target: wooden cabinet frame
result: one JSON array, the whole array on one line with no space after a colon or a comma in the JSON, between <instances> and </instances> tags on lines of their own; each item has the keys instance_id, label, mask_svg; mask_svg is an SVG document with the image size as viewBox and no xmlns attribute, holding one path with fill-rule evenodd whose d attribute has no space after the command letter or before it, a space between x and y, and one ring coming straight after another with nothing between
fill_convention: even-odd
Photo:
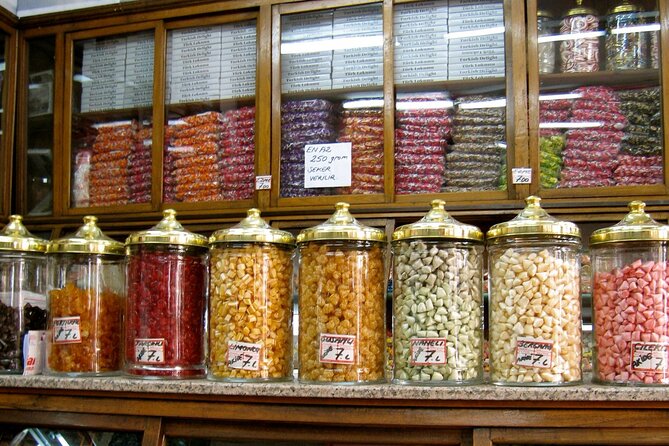
<instances>
[{"instance_id":1,"label":"wooden cabinet frame","mask_svg":"<svg viewBox=\"0 0 669 446\"><path fill-rule=\"evenodd\" d=\"M5 55L1 103L3 109L0 118L2 122L2 136L0 146L0 189L0 218L6 218L11 212L12 185L14 169L13 165L14 137L14 131L16 111L17 50L18 34L16 27L15 18L11 18L8 14L0 13L0 32L5 33Z\"/></svg>"}]
</instances>

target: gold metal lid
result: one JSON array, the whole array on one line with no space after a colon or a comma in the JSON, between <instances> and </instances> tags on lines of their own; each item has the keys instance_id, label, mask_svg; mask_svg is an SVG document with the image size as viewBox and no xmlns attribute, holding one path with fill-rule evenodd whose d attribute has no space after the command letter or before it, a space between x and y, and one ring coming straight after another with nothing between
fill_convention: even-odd
<instances>
[{"instance_id":1,"label":"gold metal lid","mask_svg":"<svg viewBox=\"0 0 669 446\"><path fill-rule=\"evenodd\" d=\"M75 233L49 243L46 253L73 253L96 254L124 255L124 244L108 237L104 234L97 225L97 218L94 216L86 216L83 218L84 224Z\"/></svg>"},{"instance_id":2,"label":"gold metal lid","mask_svg":"<svg viewBox=\"0 0 669 446\"><path fill-rule=\"evenodd\" d=\"M297 244L313 241L342 240L372 241L381 242L386 242L386 237L385 232L379 229L366 226L359 223L349 212L349 203L343 202L336 203L336 211L327 221L319 225L301 231L297 238Z\"/></svg>"},{"instance_id":3,"label":"gold metal lid","mask_svg":"<svg viewBox=\"0 0 669 446\"><path fill-rule=\"evenodd\" d=\"M597 11L595 9L588 7L582 5L582 0L576 0L575 6L569 10L565 13L565 17L571 16L584 15L597 15Z\"/></svg>"},{"instance_id":4,"label":"gold metal lid","mask_svg":"<svg viewBox=\"0 0 669 446\"><path fill-rule=\"evenodd\" d=\"M126 245L145 244L162 244L181 245L201 247L208 247L208 240L206 236L190 232L184 228L176 219L177 212L172 209L167 209L163 211L163 219L155 226L147 230L137 232L130 235L126 240Z\"/></svg>"},{"instance_id":5,"label":"gold metal lid","mask_svg":"<svg viewBox=\"0 0 669 446\"><path fill-rule=\"evenodd\" d=\"M408 239L431 238L440 238L483 242L484 238L484 234L478 227L462 223L451 217L445 209L445 201L438 199L434 199L431 203L432 208L422 219L415 223L401 226L396 229L393 234L393 241L398 241Z\"/></svg>"},{"instance_id":6,"label":"gold metal lid","mask_svg":"<svg viewBox=\"0 0 669 446\"><path fill-rule=\"evenodd\" d=\"M537 17L544 18L553 18L553 16L549 11L539 9L541 10L537 10Z\"/></svg>"},{"instance_id":7,"label":"gold metal lid","mask_svg":"<svg viewBox=\"0 0 669 446\"><path fill-rule=\"evenodd\" d=\"M590 245L615 242L642 241L669 241L669 226L660 224L644 211L645 203L640 201L631 201L628 206L630 211L621 221L610 227L600 229L593 232L590 238Z\"/></svg>"},{"instance_id":8,"label":"gold metal lid","mask_svg":"<svg viewBox=\"0 0 669 446\"><path fill-rule=\"evenodd\" d=\"M489 239L502 237L519 236L542 235L565 236L580 240L580 231L577 225L573 223L559 220L549 215L540 205L541 198L535 196L531 196L526 199L527 206L516 217L509 221L497 224L492 226L485 236Z\"/></svg>"},{"instance_id":9,"label":"gold metal lid","mask_svg":"<svg viewBox=\"0 0 669 446\"><path fill-rule=\"evenodd\" d=\"M631 3L627 0L623 0L620 4L611 8L608 12L608 14L613 14L630 13L639 12L643 11L643 8L637 5Z\"/></svg>"},{"instance_id":10,"label":"gold metal lid","mask_svg":"<svg viewBox=\"0 0 669 446\"><path fill-rule=\"evenodd\" d=\"M48 241L37 237L30 233L22 223L22 215L10 215L9 222L0 232L0 250L5 251L36 252L46 252Z\"/></svg>"},{"instance_id":11,"label":"gold metal lid","mask_svg":"<svg viewBox=\"0 0 669 446\"><path fill-rule=\"evenodd\" d=\"M291 245L295 245L295 238L291 233L277 229L271 228L260 216L260 210L253 208L247 211L247 217L233 227L216 231L209 239L209 244L232 242L250 242L269 243Z\"/></svg>"}]
</instances>

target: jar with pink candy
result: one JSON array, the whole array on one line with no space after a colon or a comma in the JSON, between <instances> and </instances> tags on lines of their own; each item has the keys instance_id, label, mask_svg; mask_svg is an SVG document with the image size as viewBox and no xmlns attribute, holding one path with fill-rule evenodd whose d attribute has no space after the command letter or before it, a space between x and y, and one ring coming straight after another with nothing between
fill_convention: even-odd
<instances>
[{"instance_id":1,"label":"jar with pink candy","mask_svg":"<svg viewBox=\"0 0 669 446\"><path fill-rule=\"evenodd\" d=\"M669 385L669 299L668 256L669 227L656 222L644 211L645 203L633 200L629 205L630 211L624 219L613 226L594 231L590 239L593 275L594 363L593 380L600 383L623 385Z\"/></svg>"},{"instance_id":2,"label":"jar with pink candy","mask_svg":"<svg viewBox=\"0 0 669 446\"><path fill-rule=\"evenodd\" d=\"M561 21L560 34L565 35L565 39L560 42L561 72L595 72L600 70L599 55L599 19L595 10L582 5L582 0L576 0L576 6L567 12Z\"/></svg>"}]
</instances>

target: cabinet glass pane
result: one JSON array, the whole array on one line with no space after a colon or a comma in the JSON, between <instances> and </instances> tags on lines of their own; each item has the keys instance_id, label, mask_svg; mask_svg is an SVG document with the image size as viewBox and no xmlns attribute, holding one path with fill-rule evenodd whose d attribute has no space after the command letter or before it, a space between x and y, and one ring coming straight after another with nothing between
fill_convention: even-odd
<instances>
[{"instance_id":1,"label":"cabinet glass pane","mask_svg":"<svg viewBox=\"0 0 669 446\"><path fill-rule=\"evenodd\" d=\"M50 37L32 39L28 41L28 95L27 143L26 210L28 215L36 216L53 214L53 97L55 50L55 37Z\"/></svg>"},{"instance_id":2,"label":"cabinet glass pane","mask_svg":"<svg viewBox=\"0 0 669 446\"><path fill-rule=\"evenodd\" d=\"M537 24L538 36L538 64L540 80L539 113L539 140L540 184L543 189L649 185L664 184L660 71L660 50L658 6L655 1L594 1L579 7L542 0L538 2Z\"/></svg>"},{"instance_id":3,"label":"cabinet glass pane","mask_svg":"<svg viewBox=\"0 0 669 446\"><path fill-rule=\"evenodd\" d=\"M504 80L505 72L505 46L503 2L499 0L468 1L464 0L437 1L395 4L393 17L394 37L394 76L396 88L395 137L395 192L399 194L480 191L506 189L506 106Z\"/></svg>"},{"instance_id":4,"label":"cabinet glass pane","mask_svg":"<svg viewBox=\"0 0 669 446\"><path fill-rule=\"evenodd\" d=\"M347 194L380 194L384 192L384 145L383 96L381 87L383 82L383 38L382 5L374 4L281 16L281 77L282 105L281 114L282 136L281 142L280 193L281 197L296 197Z\"/></svg>"},{"instance_id":5,"label":"cabinet glass pane","mask_svg":"<svg viewBox=\"0 0 669 446\"><path fill-rule=\"evenodd\" d=\"M0 427L0 445L25 446L136 446L140 446L142 442L142 435L138 433L73 430L62 429L34 428Z\"/></svg>"},{"instance_id":6,"label":"cabinet glass pane","mask_svg":"<svg viewBox=\"0 0 669 446\"><path fill-rule=\"evenodd\" d=\"M255 182L255 98L257 57L256 52L256 20L252 20L211 26L179 29L168 31L166 105L167 119L163 177L163 202L184 202L246 200L253 198Z\"/></svg>"},{"instance_id":7,"label":"cabinet glass pane","mask_svg":"<svg viewBox=\"0 0 669 446\"><path fill-rule=\"evenodd\" d=\"M0 168L3 172L7 172L12 167L4 165L6 159L8 159L5 155L5 150L10 150L13 148L6 148L4 142L4 110L5 106L4 99L5 90L4 85L6 58L6 44L9 37L5 34L0 32L0 97L3 101L0 105ZM0 182L0 200L4 200L5 192L9 186L8 177L9 176L5 175L5 180ZM10 203L0 202L0 215L6 211L9 204Z\"/></svg>"},{"instance_id":8,"label":"cabinet glass pane","mask_svg":"<svg viewBox=\"0 0 669 446\"><path fill-rule=\"evenodd\" d=\"M151 202L151 151L154 45L154 31L145 31L131 34L74 41L74 65L72 83L73 114L72 118L71 207L107 206L134 204Z\"/></svg>"}]
</instances>

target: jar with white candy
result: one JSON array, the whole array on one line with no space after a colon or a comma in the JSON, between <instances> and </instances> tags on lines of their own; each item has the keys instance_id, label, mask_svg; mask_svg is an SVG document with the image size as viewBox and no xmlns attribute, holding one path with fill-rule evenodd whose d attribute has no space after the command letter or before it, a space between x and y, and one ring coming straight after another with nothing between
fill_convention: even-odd
<instances>
[{"instance_id":1,"label":"jar with white candy","mask_svg":"<svg viewBox=\"0 0 669 446\"><path fill-rule=\"evenodd\" d=\"M540 205L540 198L532 196L527 198L527 207L515 219L492 226L487 234L489 257L489 328L490 374L492 383L500 385L532 385L547 386L575 384L581 382L581 314L579 278L580 274L580 231L575 224L552 218Z\"/></svg>"},{"instance_id":2,"label":"jar with white candy","mask_svg":"<svg viewBox=\"0 0 669 446\"><path fill-rule=\"evenodd\" d=\"M394 361L393 382L403 384L447 385L452 384L472 384L482 381L483 311L482 293L483 233L477 227L461 223L449 216L442 200L432 200L432 210L418 222L400 227L393 233L393 276L394 290L393 313L394 318L393 341Z\"/></svg>"}]
</instances>

